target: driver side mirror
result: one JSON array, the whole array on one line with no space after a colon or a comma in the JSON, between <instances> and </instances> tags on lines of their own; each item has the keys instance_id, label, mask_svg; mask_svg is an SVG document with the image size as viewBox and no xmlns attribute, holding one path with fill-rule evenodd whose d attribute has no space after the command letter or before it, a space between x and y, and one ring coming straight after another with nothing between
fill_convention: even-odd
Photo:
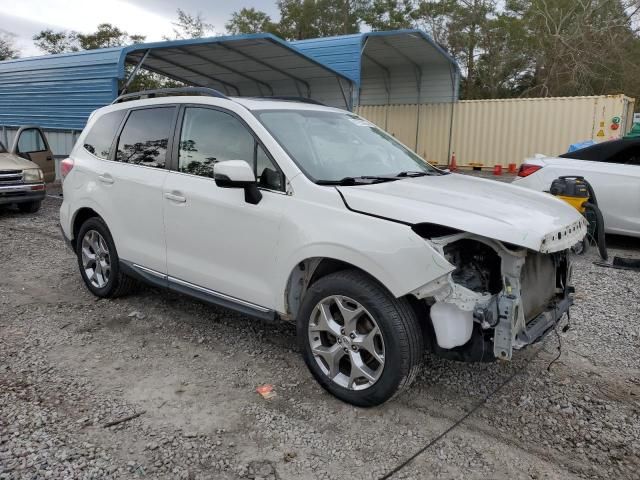
<instances>
[{"instance_id":1,"label":"driver side mirror","mask_svg":"<svg viewBox=\"0 0 640 480\"><path fill-rule=\"evenodd\" d=\"M228 160L219 162L214 165L214 179L218 187L225 188L240 188L244 189L246 202L254 205L259 203L262 198L262 194L258 188L256 178L252 169L246 161L242 160Z\"/></svg>"}]
</instances>

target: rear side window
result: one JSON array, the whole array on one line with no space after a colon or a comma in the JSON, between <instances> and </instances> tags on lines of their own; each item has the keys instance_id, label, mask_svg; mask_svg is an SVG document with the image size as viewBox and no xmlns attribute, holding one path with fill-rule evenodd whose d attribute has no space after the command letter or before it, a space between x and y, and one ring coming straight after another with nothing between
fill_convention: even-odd
<instances>
[{"instance_id":1,"label":"rear side window","mask_svg":"<svg viewBox=\"0 0 640 480\"><path fill-rule=\"evenodd\" d=\"M107 113L98 118L85 138L83 146L87 151L96 156L103 159L108 159L110 156L112 143L118 128L127 110L119 110L113 112Z\"/></svg>"},{"instance_id":2,"label":"rear side window","mask_svg":"<svg viewBox=\"0 0 640 480\"><path fill-rule=\"evenodd\" d=\"M39 130L33 129L28 129L23 131L20 135L18 142L18 151L23 153L44 151L47 149L46 144Z\"/></svg>"},{"instance_id":3,"label":"rear side window","mask_svg":"<svg viewBox=\"0 0 640 480\"><path fill-rule=\"evenodd\" d=\"M116 155L116 160L121 162L159 168L165 168L168 141L172 127L175 110L175 107L164 107L132 110L124 126L119 138Z\"/></svg>"}]
</instances>

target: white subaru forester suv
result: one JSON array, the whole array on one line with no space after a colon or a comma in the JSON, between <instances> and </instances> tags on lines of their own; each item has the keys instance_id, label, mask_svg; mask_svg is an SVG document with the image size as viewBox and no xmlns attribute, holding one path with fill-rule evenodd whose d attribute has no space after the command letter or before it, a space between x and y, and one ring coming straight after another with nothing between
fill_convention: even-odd
<instances>
[{"instance_id":1,"label":"white subaru forester suv","mask_svg":"<svg viewBox=\"0 0 640 480\"><path fill-rule=\"evenodd\" d=\"M352 113L307 102L278 99L229 98L211 89L179 89L126 95L93 113L71 154L62 164L64 199L60 212L62 232L77 255L81 276L92 294L110 298L126 293L138 280L264 319L283 319L296 322L300 350L312 374L323 387L342 400L365 407L380 404L411 383L426 350L453 360L474 361L509 360L513 351L537 341L555 325L572 305L569 250L586 235L586 222L573 208L549 195L496 182L450 173L434 168L382 130Z\"/></svg>"}]
</instances>

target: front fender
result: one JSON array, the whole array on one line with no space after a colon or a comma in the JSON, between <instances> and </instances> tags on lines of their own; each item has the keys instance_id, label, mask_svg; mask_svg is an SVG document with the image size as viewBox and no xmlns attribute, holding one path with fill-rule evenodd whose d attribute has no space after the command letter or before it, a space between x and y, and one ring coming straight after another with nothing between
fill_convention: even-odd
<instances>
[{"instance_id":1,"label":"front fender","mask_svg":"<svg viewBox=\"0 0 640 480\"><path fill-rule=\"evenodd\" d=\"M322 222L314 221L314 216L308 216L305 225L285 226L284 230L288 231L280 251L289 253L278 261L277 272L278 292L286 292L290 276L299 263L312 258L327 258L346 262L364 271L375 278L395 296L400 297L452 271L454 267L447 262L442 255L416 234L406 225L347 211L339 215L335 215L328 229ZM285 296L280 294L276 300L276 309L281 312L286 312ZM310 238L314 239L312 243L304 242Z\"/></svg>"}]
</instances>

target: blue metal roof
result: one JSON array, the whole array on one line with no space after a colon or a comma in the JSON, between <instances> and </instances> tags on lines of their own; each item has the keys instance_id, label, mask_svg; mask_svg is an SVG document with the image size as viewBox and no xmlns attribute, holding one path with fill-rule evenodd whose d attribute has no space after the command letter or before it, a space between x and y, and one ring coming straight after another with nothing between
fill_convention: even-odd
<instances>
[{"instance_id":1,"label":"blue metal roof","mask_svg":"<svg viewBox=\"0 0 640 480\"><path fill-rule=\"evenodd\" d=\"M417 36L424 41L424 49L436 52L440 60L449 63L459 73L459 67L454 58L439 45L424 31L417 29L403 29L388 31L375 31L346 35L293 41L289 42L302 52L314 58L337 71L342 73L358 84L361 84L362 64L362 58L368 39L375 38L410 36Z\"/></svg>"},{"instance_id":2,"label":"blue metal roof","mask_svg":"<svg viewBox=\"0 0 640 480\"><path fill-rule=\"evenodd\" d=\"M252 34L148 43L129 46L26 58L0 62L0 125L13 126L27 124L36 124L46 128L67 129L82 129L92 111L111 102L118 95L118 81L125 78L125 63L137 63L149 52L144 61L144 68L193 85L222 87L230 93L245 96L283 95L300 96L311 96L323 102L349 104L351 79L297 50L281 39L270 34Z\"/></svg>"}]
</instances>

